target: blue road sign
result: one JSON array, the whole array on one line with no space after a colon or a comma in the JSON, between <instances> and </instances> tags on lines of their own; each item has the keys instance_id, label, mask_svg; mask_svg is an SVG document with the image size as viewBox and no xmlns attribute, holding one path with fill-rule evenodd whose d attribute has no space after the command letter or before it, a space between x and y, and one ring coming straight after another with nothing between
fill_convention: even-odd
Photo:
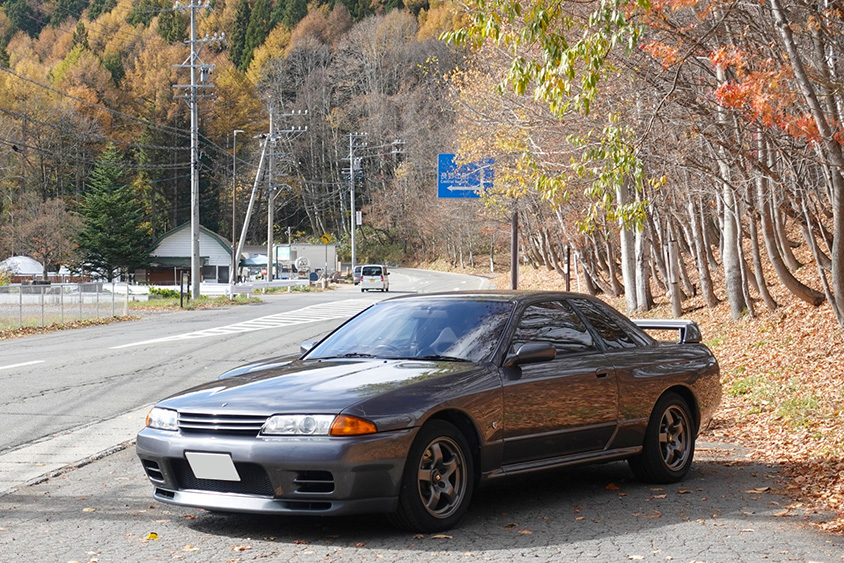
<instances>
[{"instance_id":1,"label":"blue road sign","mask_svg":"<svg viewBox=\"0 0 844 563\"><path fill-rule=\"evenodd\" d=\"M470 163L461 166L455 165L455 154L438 154L438 175L437 192L438 198L480 198L480 193L492 188L494 179L494 162L492 158L480 162Z\"/></svg>"}]
</instances>

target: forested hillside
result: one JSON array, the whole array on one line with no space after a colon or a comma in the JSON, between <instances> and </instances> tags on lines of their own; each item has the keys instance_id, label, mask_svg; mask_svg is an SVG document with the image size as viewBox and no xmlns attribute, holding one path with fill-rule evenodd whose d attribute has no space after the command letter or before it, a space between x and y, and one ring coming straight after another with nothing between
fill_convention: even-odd
<instances>
[{"instance_id":1,"label":"forested hillside","mask_svg":"<svg viewBox=\"0 0 844 563\"><path fill-rule=\"evenodd\" d=\"M398 260L418 250L419 240L433 253L436 226L434 186L436 154L456 149L446 76L459 65L462 51L439 40L438 34L452 27L452 14L441 6L424 4L394 9L391 4L348 3L327 4L256 0L218 1L198 19L198 37L226 33L226 42L206 42L199 56L214 69L200 103L200 214L202 225L231 238L233 172L237 169L236 220L240 230L255 177L263 140L255 137L269 131L270 107L274 113L273 169L258 180L259 194L247 243L265 244L267 236L266 192L278 192L274 225L277 243L329 234L349 248L349 132L366 133L355 144L356 209L363 209L365 220L358 237L359 255ZM188 57L188 14L163 1L26 2L6 1L0 11L0 154L4 253L27 254L53 265L90 260L90 254L72 252L72 248L39 245L37 217L52 212L52 226L98 203L91 175L111 146L119 153L121 196L141 205L146 219L141 226L149 240L190 220L190 118L184 90L173 86L191 83L186 69L177 67Z\"/></svg>"},{"instance_id":2,"label":"forested hillside","mask_svg":"<svg viewBox=\"0 0 844 563\"><path fill-rule=\"evenodd\" d=\"M522 262L563 274L568 251L586 291L625 296L629 311L648 309L661 295L682 315L688 296L701 295L709 308L726 299L733 317L779 307L768 287L785 286L789 295L814 305L829 304L839 324L844 324L844 250L841 51L842 21L836 7L710 1L511 2L502 0L455 3L302 3L298 0L218 0L198 20L200 38L226 32L226 42L204 42L201 59L213 67L200 106L200 215L203 225L231 238L233 186L236 178L235 223L240 223L253 184L261 190L247 242L266 243L266 192L277 193L273 239L334 236L348 257L351 178L363 217L358 239L359 256L398 261L445 257L457 266L507 252L510 217L518 217ZM26 253L51 264L91 261L84 244L36 245L40 216L66 228L61 240L74 242L106 195L91 170L119 165L117 199L144 218L140 228L149 240L189 220L189 118L183 94L188 27L185 11L164 1L4 0L0 14L0 182L4 246L7 253ZM495 159L495 186L482 201L436 200L436 154L455 151L464 160ZM272 170L254 178L271 111L273 116Z\"/></svg>"}]
</instances>

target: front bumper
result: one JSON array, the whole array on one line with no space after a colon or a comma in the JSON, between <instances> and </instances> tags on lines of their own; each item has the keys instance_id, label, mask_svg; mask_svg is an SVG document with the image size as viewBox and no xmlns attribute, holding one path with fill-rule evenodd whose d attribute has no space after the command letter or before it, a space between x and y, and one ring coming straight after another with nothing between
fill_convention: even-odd
<instances>
[{"instance_id":1,"label":"front bumper","mask_svg":"<svg viewBox=\"0 0 844 563\"><path fill-rule=\"evenodd\" d=\"M154 497L162 502L211 510L253 513L315 514L333 515L390 512L395 510L407 453L415 435L415 429L353 437L273 437L227 437L164 431L146 428L138 434L136 450L147 475L154 487ZM240 477L239 482L196 478L186 459L185 452L222 453L230 455Z\"/></svg>"}]
</instances>

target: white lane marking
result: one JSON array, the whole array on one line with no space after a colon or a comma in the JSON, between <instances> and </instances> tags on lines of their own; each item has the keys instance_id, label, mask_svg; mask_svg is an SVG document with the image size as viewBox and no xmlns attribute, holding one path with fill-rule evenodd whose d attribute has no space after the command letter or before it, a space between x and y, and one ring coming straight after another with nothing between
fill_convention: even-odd
<instances>
[{"instance_id":1,"label":"white lane marking","mask_svg":"<svg viewBox=\"0 0 844 563\"><path fill-rule=\"evenodd\" d=\"M9 369L31 365L37 364L46 362L43 360L39 360L37 361L33 361L15 364L12 365L0 366L0 370L5 369Z\"/></svg>"},{"instance_id":2,"label":"white lane marking","mask_svg":"<svg viewBox=\"0 0 844 563\"><path fill-rule=\"evenodd\" d=\"M328 320L349 318L375 302L375 300L361 299L352 299L343 301L315 305L284 313L280 313L226 326L218 327L156 339L116 346L110 349L118 349L155 343L171 341L177 341L220 336L309 323Z\"/></svg>"}]
</instances>

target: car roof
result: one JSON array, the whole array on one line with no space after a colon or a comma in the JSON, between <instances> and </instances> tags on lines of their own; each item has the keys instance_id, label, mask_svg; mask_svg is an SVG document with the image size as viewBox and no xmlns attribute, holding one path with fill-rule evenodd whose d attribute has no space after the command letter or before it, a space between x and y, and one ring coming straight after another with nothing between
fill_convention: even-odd
<instances>
[{"instance_id":1,"label":"car roof","mask_svg":"<svg viewBox=\"0 0 844 563\"><path fill-rule=\"evenodd\" d=\"M589 295L580 293L555 291L533 290L466 290L462 291L456 291L420 294L412 294L393 297L384 301L405 300L425 300L439 298L451 298L484 299L519 302L544 299L583 298L595 301L600 301Z\"/></svg>"}]
</instances>

